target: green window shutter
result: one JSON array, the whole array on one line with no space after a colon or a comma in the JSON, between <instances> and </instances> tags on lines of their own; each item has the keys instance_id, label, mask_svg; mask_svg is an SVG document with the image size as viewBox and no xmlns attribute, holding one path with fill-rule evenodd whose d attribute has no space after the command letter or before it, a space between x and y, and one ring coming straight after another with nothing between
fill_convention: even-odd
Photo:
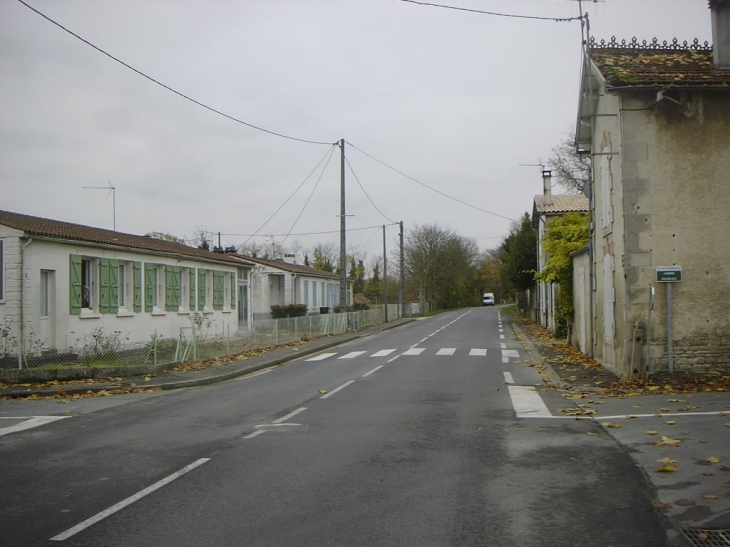
<instances>
[{"instance_id":1,"label":"green window shutter","mask_svg":"<svg viewBox=\"0 0 730 547\"><path fill-rule=\"evenodd\" d=\"M142 271L140 262L133 262L133 311L138 313L142 311Z\"/></svg>"},{"instance_id":2,"label":"green window shutter","mask_svg":"<svg viewBox=\"0 0 730 547\"><path fill-rule=\"evenodd\" d=\"M206 303L205 300L206 274L206 270L202 269L198 269L198 311L203 311Z\"/></svg>"},{"instance_id":3,"label":"green window shutter","mask_svg":"<svg viewBox=\"0 0 730 547\"><path fill-rule=\"evenodd\" d=\"M236 281L236 276L235 272L231 274L231 292L230 309L233 309L232 310L236 308L236 290L237 286Z\"/></svg>"},{"instance_id":4,"label":"green window shutter","mask_svg":"<svg viewBox=\"0 0 730 547\"><path fill-rule=\"evenodd\" d=\"M193 312L196 308L196 294L195 289L196 283L195 285L196 276L194 268L189 268L189 310Z\"/></svg>"},{"instance_id":5,"label":"green window shutter","mask_svg":"<svg viewBox=\"0 0 730 547\"><path fill-rule=\"evenodd\" d=\"M145 304L145 311L149 313L153 311L155 285L154 280L154 265L149 263L144 263L144 272L145 292L144 296Z\"/></svg>"},{"instance_id":6,"label":"green window shutter","mask_svg":"<svg viewBox=\"0 0 730 547\"><path fill-rule=\"evenodd\" d=\"M178 266L174 266L173 269L174 276L173 285L173 297L174 311L178 311L180 307L181 303L181 288L180 284L181 278L181 268Z\"/></svg>"},{"instance_id":7,"label":"green window shutter","mask_svg":"<svg viewBox=\"0 0 730 547\"><path fill-rule=\"evenodd\" d=\"M177 308L174 307L174 266L165 265L165 311L173 311Z\"/></svg>"},{"instance_id":8,"label":"green window shutter","mask_svg":"<svg viewBox=\"0 0 730 547\"><path fill-rule=\"evenodd\" d=\"M110 281L109 304L109 313L117 313L119 309L119 293L120 289L119 282L119 261L115 259L110 259L109 262Z\"/></svg>"},{"instance_id":9,"label":"green window shutter","mask_svg":"<svg viewBox=\"0 0 730 547\"><path fill-rule=\"evenodd\" d=\"M72 315L80 315L82 304L82 288L81 257L77 255L70 255L69 288L69 313Z\"/></svg>"},{"instance_id":10,"label":"green window shutter","mask_svg":"<svg viewBox=\"0 0 730 547\"><path fill-rule=\"evenodd\" d=\"M166 311L178 311L180 304L180 287L179 283L180 267L176 266L165 266L165 305Z\"/></svg>"},{"instance_id":11,"label":"green window shutter","mask_svg":"<svg viewBox=\"0 0 730 547\"><path fill-rule=\"evenodd\" d=\"M217 271L213 271L213 308L216 310L222 310L224 301L224 276L223 272Z\"/></svg>"},{"instance_id":12,"label":"green window shutter","mask_svg":"<svg viewBox=\"0 0 730 547\"><path fill-rule=\"evenodd\" d=\"M99 258L99 275L100 283L99 300L100 304L99 307L101 313L109 313L110 279L110 272L109 259L103 258Z\"/></svg>"}]
</instances>

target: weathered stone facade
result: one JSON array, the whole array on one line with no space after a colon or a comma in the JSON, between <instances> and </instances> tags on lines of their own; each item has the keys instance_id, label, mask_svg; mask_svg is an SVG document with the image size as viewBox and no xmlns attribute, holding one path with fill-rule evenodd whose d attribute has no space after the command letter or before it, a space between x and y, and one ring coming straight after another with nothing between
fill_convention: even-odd
<instances>
[{"instance_id":1,"label":"weathered stone facade","mask_svg":"<svg viewBox=\"0 0 730 547\"><path fill-rule=\"evenodd\" d=\"M730 223L730 194L728 190L730 158L730 74L713 68L711 50L694 44L696 48L607 47L589 49L584 70L579 124L577 134L578 146L592 153L593 178L590 190L592 225L591 247L592 305L592 355L606 366L625 376L668 369L700 373L730 369L730 244L725 233ZM682 267L682 281L670 283L658 281L657 267Z\"/></svg>"}]
</instances>

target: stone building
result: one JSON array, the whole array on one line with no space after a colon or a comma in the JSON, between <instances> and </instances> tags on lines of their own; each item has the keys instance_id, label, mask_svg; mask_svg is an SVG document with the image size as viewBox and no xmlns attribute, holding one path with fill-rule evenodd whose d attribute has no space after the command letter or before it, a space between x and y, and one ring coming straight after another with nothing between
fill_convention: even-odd
<instances>
[{"instance_id":1,"label":"stone building","mask_svg":"<svg viewBox=\"0 0 730 547\"><path fill-rule=\"evenodd\" d=\"M590 290L584 322L591 354L606 366L625 376L645 371L676 370L699 372L730 368L730 244L725 233L730 224L730 0L711 0L714 47L696 42L590 41L585 53L576 136L577 148L591 155L593 168L591 184L587 191L590 201L592 228L589 256ZM672 282L666 272L675 272Z\"/></svg>"}]
</instances>

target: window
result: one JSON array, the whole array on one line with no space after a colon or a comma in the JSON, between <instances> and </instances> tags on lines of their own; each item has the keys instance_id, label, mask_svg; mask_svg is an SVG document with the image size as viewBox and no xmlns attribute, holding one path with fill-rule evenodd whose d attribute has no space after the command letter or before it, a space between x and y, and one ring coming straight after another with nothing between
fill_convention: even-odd
<instances>
[{"instance_id":1,"label":"window","mask_svg":"<svg viewBox=\"0 0 730 547\"><path fill-rule=\"evenodd\" d=\"M127 295L128 288L127 277L126 271L127 265L126 263L120 263L118 267L118 307L126 309L129 299Z\"/></svg>"},{"instance_id":2,"label":"window","mask_svg":"<svg viewBox=\"0 0 730 547\"><path fill-rule=\"evenodd\" d=\"M327 299L326 288L326 284L325 282L321 282L321 292L322 306L328 306Z\"/></svg>"},{"instance_id":3,"label":"window","mask_svg":"<svg viewBox=\"0 0 730 547\"><path fill-rule=\"evenodd\" d=\"M161 299L158 291L160 291L160 277L158 274L158 266L154 264L146 263L144 265L144 285L145 311L151 313L160 310L159 305Z\"/></svg>"},{"instance_id":4,"label":"window","mask_svg":"<svg viewBox=\"0 0 730 547\"><path fill-rule=\"evenodd\" d=\"M305 280L303 285L304 295L303 300L305 301L303 302L309 309L309 281Z\"/></svg>"},{"instance_id":5,"label":"window","mask_svg":"<svg viewBox=\"0 0 730 547\"><path fill-rule=\"evenodd\" d=\"M317 307L318 306L317 295L317 282L313 281L312 285L313 291L313 296L312 294L313 302L313 307Z\"/></svg>"},{"instance_id":6,"label":"window","mask_svg":"<svg viewBox=\"0 0 730 547\"><path fill-rule=\"evenodd\" d=\"M81 307L85 309L92 309L94 302L95 284L92 275L93 270L92 265L92 259L81 258Z\"/></svg>"}]
</instances>

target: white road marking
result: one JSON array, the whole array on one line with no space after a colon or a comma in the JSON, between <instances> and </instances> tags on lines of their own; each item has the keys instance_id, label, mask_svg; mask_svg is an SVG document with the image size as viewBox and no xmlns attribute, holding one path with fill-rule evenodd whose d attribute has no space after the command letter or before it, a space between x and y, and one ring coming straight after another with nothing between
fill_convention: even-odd
<instances>
[{"instance_id":1,"label":"white road marking","mask_svg":"<svg viewBox=\"0 0 730 547\"><path fill-rule=\"evenodd\" d=\"M318 361L326 359L332 356L336 355L336 353L323 353L308 359L305 361Z\"/></svg>"},{"instance_id":2,"label":"white road marking","mask_svg":"<svg viewBox=\"0 0 730 547\"><path fill-rule=\"evenodd\" d=\"M506 349L507 347L506 343L500 343L501 350L502 349Z\"/></svg>"},{"instance_id":3,"label":"white road marking","mask_svg":"<svg viewBox=\"0 0 730 547\"><path fill-rule=\"evenodd\" d=\"M519 354L518 350L502 349L502 356L505 357L519 358Z\"/></svg>"},{"instance_id":4,"label":"white road marking","mask_svg":"<svg viewBox=\"0 0 730 547\"><path fill-rule=\"evenodd\" d=\"M502 341L503 340L505 339L505 335L501 334L500 333L499 337Z\"/></svg>"},{"instance_id":5,"label":"white road marking","mask_svg":"<svg viewBox=\"0 0 730 547\"><path fill-rule=\"evenodd\" d=\"M533 386L519 386L509 385L508 389L517 418L534 417L552 417L552 415L540 396Z\"/></svg>"},{"instance_id":6,"label":"white road marking","mask_svg":"<svg viewBox=\"0 0 730 547\"><path fill-rule=\"evenodd\" d=\"M469 355L470 356L486 356L487 352L487 348L474 348L470 350Z\"/></svg>"},{"instance_id":7,"label":"white road marking","mask_svg":"<svg viewBox=\"0 0 730 547\"><path fill-rule=\"evenodd\" d=\"M402 355L406 356L411 356L420 355L424 350L425 352L425 348L412 347L405 351Z\"/></svg>"},{"instance_id":8,"label":"white road marking","mask_svg":"<svg viewBox=\"0 0 730 547\"><path fill-rule=\"evenodd\" d=\"M340 357L337 358L339 359L352 359L366 353L365 351L354 351Z\"/></svg>"},{"instance_id":9,"label":"white road marking","mask_svg":"<svg viewBox=\"0 0 730 547\"><path fill-rule=\"evenodd\" d=\"M389 355L395 351L397 350L393 349L384 349L386 350L381 350L371 355L371 357L384 357Z\"/></svg>"},{"instance_id":10,"label":"white road marking","mask_svg":"<svg viewBox=\"0 0 730 547\"><path fill-rule=\"evenodd\" d=\"M50 423L70 417L71 416L32 416L34 417L20 418L1 418L4 419L14 419L16 420L20 419L25 420L20 423L4 428L0 428L0 436L9 434L34 428Z\"/></svg>"},{"instance_id":11,"label":"white road marking","mask_svg":"<svg viewBox=\"0 0 730 547\"><path fill-rule=\"evenodd\" d=\"M351 380L327 393L321 396L321 399L326 399L355 382L354 380Z\"/></svg>"},{"instance_id":12,"label":"white road marking","mask_svg":"<svg viewBox=\"0 0 730 547\"><path fill-rule=\"evenodd\" d=\"M510 362L509 357L503 356L502 359L502 363L508 363Z\"/></svg>"},{"instance_id":13,"label":"white road marking","mask_svg":"<svg viewBox=\"0 0 730 547\"><path fill-rule=\"evenodd\" d=\"M381 365L362 375L363 378L367 377L382 368L383 368L383 365Z\"/></svg>"},{"instance_id":14,"label":"white road marking","mask_svg":"<svg viewBox=\"0 0 730 547\"><path fill-rule=\"evenodd\" d=\"M201 458L184 467L178 471L159 481L135 494L95 515L88 519L51 538L50 541L64 541L69 538L124 508L173 481L177 479L203 464L208 462L212 458Z\"/></svg>"},{"instance_id":15,"label":"white road marking","mask_svg":"<svg viewBox=\"0 0 730 547\"><path fill-rule=\"evenodd\" d=\"M248 435L244 436L245 439L253 438L266 432L265 430L261 429L258 430L253 432Z\"/></svg>"},{"instance_id":16,"label":"white road marking","mask_svg":"<svg viewBox=\"0 0 730 547\"><path fill-rule=\"evenodd\" d=\"M506 383L509 384L514 384L514 381L512 373L508 372L503 372L504 378Z\"/></svg>"},{"instance_id":17,"label":"white road marking","mask_svg":"<svg viewBox=\"0 0 730 547\"><path fill-rule=\"evenodd\" d=\"M272 421L273 424L281 423L294 416L306 410L306 407L301 407L297 409L282 417Z\"/></svg>"},{"instance_id":18,"label":"white road marking","mask_svg":"<svg viewBox=\"0 0 730 547\"><path fill-rule=\"evenodd\" d=\"M454 354L456 350L456 348L440 348L436 354L437 356L441 356L444 355L449 356Z\"/></svg>"}]
</instances>

